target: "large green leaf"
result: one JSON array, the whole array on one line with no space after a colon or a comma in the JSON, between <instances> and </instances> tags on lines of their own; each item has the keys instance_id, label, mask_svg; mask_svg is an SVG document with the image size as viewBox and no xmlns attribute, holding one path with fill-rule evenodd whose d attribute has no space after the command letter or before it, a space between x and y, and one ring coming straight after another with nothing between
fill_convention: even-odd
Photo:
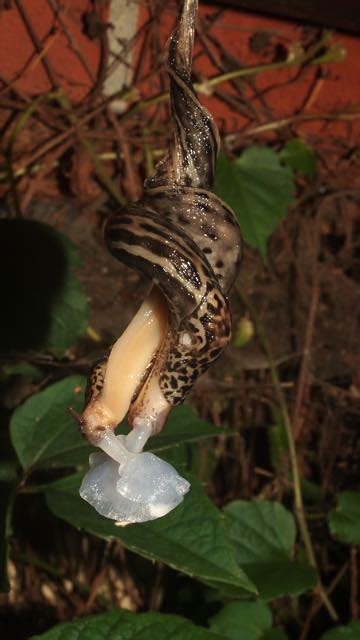
<instances>
[{"instance_id":1,"label":"large green leaf","mask_svg":"<svg viewBox=\"0 0 360 640\"><path fill-rule=\"evenodd\" d=\"M223 635L231 640L262 640L264 632L270 629L272 625L272 614L268 606L263 601L249 602L242 602L238 601L228 603L214 616L210 620L210 629L213 631Z\"/></svg>"},{"instance_id":2,"label":"large green leaf","mask_svg":"<svg viewBox=\"0 0 360 640\"><path fill-rule=\"evenodd\" d=\"M262 640L287 640L287 636L283 629L277 628L271 628L264 633L261 639Z\"/></svg>"},{"instance_id":3,"label":"large green leaf","mask_svg":"<svg viewBox=\"0 0 360 640\"><path fill-rule=\"evenodd\" d=\"M330 512L328 517L330 529L332 534L342 541L349 544L356 545L360 544L360 492L350 491L344 491L338 495L338 502L336 508Z\"/></svg>"},{"instance_id":4,"label":"large green leaf","mask_svg":"<svg viewBox=\"0 0 360 640\"><path fill-rule=\"evenodd\" d=\"M225 507L228 534L236 549L239 565L243 567L250 579L255 583L262 598L268 600L287 594L295 596L316 585L316 572L307 564L303 562L292 560L293 549L296 535L296 529L293 516L280 503L261 501L246 502L242 501L234 501Z\"/></svg>"},{"instance_id":5,"label":"large green leaf","mask_svg":"<svg viewBox=\"0 0 360 640\"><path fill-rule=\"evenodd\" d=\"M196 625L184 618L179 616L156 613L148 613L136 614L120 609L112 612L84 618L71 622L59 625L44 634L33 636L32 640L40 639L45 640L178 640L224 640L222 637Z\"/></svg>"},{"instance_id":6,"label":"large green leaf","mask_svg":"<svg viewBox=\"0 0 360 640\"><path fill-rule=\"evenodd\" d=\"M92 449L79 433L79 429L66 408L71 405L77 411L81 410L85 385L85 379L81 376L72 376L50 386L46 389L30 398L14 411L10 424L11 438L19 460L24 470L40 467L65 467L75 465L86 460Z\"/></svg>"},{"instance_id":7,"label":"large green leaf","mask_svg":"<svg viewBox=\"0 0 360 640\"><path fill-rule=\"evenodd\" d=\"M238 159L232 162L223 154L219 156L215 181L215 192L233 208L237 215L244 240L253 247L259 249L262 256L266 256L268 238L276 228L280 220L285 218L288 206L293 200L294 187L292 171L289 167L281 165L277 154L271 148L254 146L245 150Z\"/></svg>"},{"instance_id":8,"label":"large green leaf","mask_svg":"<svg viewBox=\"0 0 360 640\"><path fill-rule=\"evenodd\" d=\"M48 486L46 493L48 505L54 514L75 526L102 538L117 538L130 550L152 560L160 560L177 570L194 577L235 597L249 592L254 593L256 590L236 561L234 548L226 537L224 516L205 495L200 485L195 479L191 478L192 487L182 503L173 511L166 516L150 522L122 527L117 526L114 522L99 515L95 510L79 497L79 487L82 476L78 474L58 481Z\"/></svg>"},{"instance_id":9,"label":"large green leaf","mask_svg":"<svg viewBox=\"0 0 360 640\"><path fill-rule=\"evenodd\" d=\"M86 298L74 273L79 261L76 249L66 237L49 226L39 222L28 220L0 220L0 273L9 275L1 279L0 291L2 306L2 330L0 336L0 350L7 352L16 350L39 349L50 349L58 356L62 356L66 349L72 345L85 330L87 325L87 305Z\"/></svg>"},{"instance_id":10,"label":"large green leaf","mask_svg":"<svg viewBox=\"0 0 360 640\"><path fill-rule=\"evenodd\" d=\"M23 469L38 467L62 468L86 463L92 448L81 435L77 426L66 408L71 406L79 412L83 404L84 392L86 381L83 376L72 376L50 386L45 390L31 397L13 413L11 424L12 441ZM195 441L225 433L220 429L200 419L189 406L181 406L174 409L162 434L151 439L148 444L148 450L156 451L163 450L181 443ZM123 424L118 433L126 433L128 428Z\"/></svg>"},{"instance_id":11,"label":"large green leaf","mask_svg":"<svg viewBox=\"0 0 360 640\"><path fill-rule=\"evenodd\" d=\"M294 138L288 141L287 141L282 150L280 151L279 156L281 162L287 165L292 169L301 173L305 176L312 178L316 175L316 156L313 148L308 145L300 139Z\"/></svg>"},{"instance_id":12,"label":"large green leaf","mask_svg":"<svg viewBox=\"0 0 360 640\"><path fill-rule=\"evenodd\" d=\"M148 450L155 451L160 451L181 443L186 443L195 442L204 439L214 437L230 433L210 423L199 418L191 407L186 405L173 408L164 430L157 436L151 439L148 444Z\"/></svg>"},{"instance_id":13,"label":"large green leaf","mask_svg":"<svg viewBox=\"0 0 360 640\"><path fill-rule=\"evenodd\" d=\"M345 626L338 626L333 629L328 631L321 636L321 640L359 640L360 636L360 620L356 620Z\"/></svg>"}]
</instances>

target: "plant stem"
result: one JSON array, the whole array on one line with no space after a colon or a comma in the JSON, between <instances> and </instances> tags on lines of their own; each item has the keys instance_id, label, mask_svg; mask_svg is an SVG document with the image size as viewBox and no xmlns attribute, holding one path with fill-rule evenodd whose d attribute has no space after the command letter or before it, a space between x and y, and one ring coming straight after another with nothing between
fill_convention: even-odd
<instances>
[{"instance_id":1,"label":"plant stem","mask_svg":"<svg viewBox=\"0 0 360 640\"><path fill-rule=\"evenodd\" d=\"M264 72L269 72L294 66L317 65L321 63L321 53L325 50L330 55L332 48L329 44L330 37L327 31L323 37L312 47L304 52L302 51L293 55L289 55L287 59L278 62L256 65L249 67L242 67L228 72L222 73L201 82L193 82L194 90L198 93L210 94L212 88L220 84L231 80L248 77ZM169 92L165 91L150 98L136 101L125 113L120 116L122 122L139 111L166 101L169 99ZM129 89L129 91L124 93L121 97L125 101L133 99L134 93L133 89ZM334 62L338 61L338 57L334 56ZM118 97L115 93L113 98ZM331 63L331 55L329 61Z\"/></svg>"},{"instance_id":2,"label":"plant stem","mask_svg":"<svg viewBox=\"0 0 360 640\"><path fill-rule=\"evenodd\" d=\"M343 111L345 112L329 113L300 114L265 123L265 124L254 126L244 130L243 135L250 136L268 132L271 131L277 131L290 125L305 122L316 120L339 121L351 121L360 118L360 112L352 111Z\"/></svg>"},{"instance_id":3,"label":"plant stem","mask_svg":"<svg viewBox=\"0 0 360 640\"><path fill-rule=\"evenodd\" d=\"M81 143L87 151L91 159L98 177L107 190L120 205L126 204L126 198L115 184L106 170L99 155L95 150L92 144L86 136L81 132L79 120L75 114L67 97L63 92L59 92L56 96L56 100L65 112L70 124L76 127L77 134Z\"/></svg>"},{"instance_id":4,"label":"plant stem","mask_svg":"<svg viewBox=\"0 0 360 640\"><path fill-rule=\"evenodd\" d=\"M29 110L25 111L25 122L36 109L39 103L52 98L58 102L65 111L71 126L65 131L47 141L34 155L31 162L20 171L26 172L31 164L48 151L68 138L76 131L81 142L88 152L100 180L112 196L122 205L126 203L126 199L110 177L88 137L81 132L81 127L89 121L115 99L120 98L126 102L136 101L124 114L119 116L119 121L124 122L137 113L157 104L165 102L169 99L169 92L163 92L144 100L136 100L137 93L133 86L108 97L88 113L81 117L77 117L73 110L67 97L63 92L49 92L40 96L30 104ZM320 65L324 49L331 57L332 48L329 44L330 37L329 33L325 33L322 39L306 51L289 55L286 60L274 63L243 67L224 73L194 84L194 89L198 92L209 93L211 88L229 80L252 76L262 72L267 72L298 65ZM245 132L245 136L281 128L297 120L326 119L351 120L360 117L358 113L343 113L334 115L318 114L320 115L301 114L292 118L286 118L254 127ZM16 177L19 177L19 170L14 171L7 155L6 160L6 169L17 215L21 215L20 207L16 190ZM10 151L14 140L10 140L8 151ZM338 51L332 60L337 61ZM15 128L15 138L19 131ZM24 123L21 118L21 129Z\"/></svg>"},{"instance_id":5,"label":"plant stem","mask_svg":"<svg viewBox=\"0 0 360 640\"><path fill-rule=\"evenodd\" d=\"M321 581L319 570L314 551L305 515L301 486L300 472L297 458L296 449L291 422L287 405L274 359L269 341L263 326L251 302L240 288L237 287L238 294L251 315L254 323L255 328L263 349L268 359L271 377L277 397L282 416L287 438L294 492L294 509L299 528L300 533L309 563L315 569L317 576L317 584L316 589L320 598L328 612L330 616L334 621L338 621L338 616Z\"/></svg>"},{"instance_id":6,"label":"plant stem","mask_svg":"<svg viewBox=\"0 0 360 640\"><path fill-rule=\"evenodd\" d=\"M16 216L20 218L22 215L19 197L18 195L16 183L16 176L13 167L13 147L22 130L31 116L42 102L55 95L51 93L45 93L32 101L21 115L12 132L6 145L3 153L5 161L5 173L10 187L10 191L12 195L14 208Z\"/></svg>"}]
</instances>

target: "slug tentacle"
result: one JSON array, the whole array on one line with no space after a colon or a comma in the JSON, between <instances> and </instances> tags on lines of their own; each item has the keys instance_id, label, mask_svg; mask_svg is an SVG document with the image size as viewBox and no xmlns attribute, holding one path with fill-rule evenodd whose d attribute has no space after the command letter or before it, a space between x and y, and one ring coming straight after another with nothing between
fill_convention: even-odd
<instances>
[{"instance_id":1,"label":"slug tentacle","mask_svg":"<svg viewBox=\"0 0 360 640\"><path fill-rule=\"evenodd\" d=\"M226 295L237 274L241 258L241 237L234 212L212 192L219 141L218 130L209 113L198 100L191 81L191 67L198 0L184 0L181 21L169 40L166 67L170 81L170 96L173 133L168 154L156 166L154 174L146 180L142 199L121 209L105 226L105 239L108 249L117 259L142 272L153 281L153 289L128 328L111 350L108 360L95 367L92 376L93 387L80 420L84 434L117 462L119 468L107 467L103 458L94 458L82 490L83 497L88 500L103 514L114 517L122 513L126 521L144 520L162 515L176 506L188 489L188 483L159 464L141 452L147 438L162 429L172 406L183 402L196 380L222 352L230 340L231 332L230 314ZM152 498L135 483L134 470L140 474L142 459L150 487L155 477L163 489ZM125 438L111 433L128 411L128 423L134 430ZM120 508L113 505L116 492L127 497ZM134 512L130 504L132 497L135 501L140 494L143 505L143 512L137 505ZM115 489L108 489L106 482L114 481L117 472L120 476ZM166 477L169 482L169 494L164 490ZM99 494L107 506L99 505ZM136 340L137 332L141 332L142 340Z\"/></svg>"}]
</instances>

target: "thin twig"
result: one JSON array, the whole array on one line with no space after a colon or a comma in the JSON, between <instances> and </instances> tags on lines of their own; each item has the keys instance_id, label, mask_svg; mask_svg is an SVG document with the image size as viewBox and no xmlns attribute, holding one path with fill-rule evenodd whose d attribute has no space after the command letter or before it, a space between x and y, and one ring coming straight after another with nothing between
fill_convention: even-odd
<instances>
[{"instance_id":1,"label":"thin twig","mask_svg":"<svg viewBox=\"0 0 360 640\"><path fill-rule=\"evenodd\" d=\"M68 130L50 138L31 157L29 164L35 162L48 151L78 132L80 127L90 122L96 114L101 113L114 99L120 99L126 102L134 99L136 92L133 87L114 93L90 110L90 112L82 116L76 116L77 120L76 126L72 123ZM300 64L317 64L316 59L312 59L308 51L304 56L280 62L261 65L256 65L252 67L236 69L228 73L223 73L205 81L194 84L195 91L208 93L210 88L229 80L242 77L248 77L258 73ZM286 118L276 121L252 127L244 131L244 135L252 135L282 128L297 122L316 119L336 120L350 120L360 117L360 113L343 112L336 114L304 114L290 118ZM163 92L144 100L137 100L120 118L122 123L147 108L167 101L169 97L168 92ZM320 42L315 50L319 50Z\"/></svg>"},{"instance_id":2,"label":"thin twig","mask_svg":"<svg viewBox=\"0 0 360 640\"><path fill-rule=\"evenodd\" d=\"M300 114L276 120L244 130L243 135L250 136L256 135L260 133L264 133L278 130L293 124L317 120L334 121L351 121L360 118L360 111L353 111L347 110L347 111L328 113Z\"/></svg>"},{"instance_id":3,"label":"thin twig","mask_svg":"<svg viewBox=\"0 0 360 640\"><path fill-rule=\"evenodd\" d=\"M39 56L41 56L42 63L50 81L50 84L53 89L57 89L59 87L59 83L41 43L23 6L21 0L14 0L18 11L23 21L27 31Z\"/></svg>"},{"instance_id":4,"label":"thin twig","mask_svg":"<svg viewBox=\"0 0 360 640\"><path fill-rule=\"evenodd\" d=\"M351 600L350 604L351 608L351 616L353 620L357 620L359 612L359 600L358 595L359 589L358 576L359 578L358 563L358 550L356 547L352 547L350 553L350 557L351 561L350 565L351 571Z\"/></svg>"},{"instance_id":5,"label":"thin twig","mask_svg":"<svg viewBox=\"0 0 360 640\"><path fill-rule=\"evenodd\" d=\"M306 519L301 488L301 481L293 432L286 400L274 360L271 347L266 333L258 316L253 306L250 301L241 289L237 286L237 290L242 301L248 310L253 320L256 331L269 362L271 377L277 397L282 416L287 439L292 474L294 493L294 510L298 522L300 534L304 545L309 564L315 569L317 576L317 583L316 590L330 616L334 621L338 620L338 615L332 604L322 583Z\"/></svg>"},{"instance_id":6,"label":"thin twig","mask_svg":"<svg viewBox=\"0 0 360 640\"><path fill-rule=\"evenodd\" d=\"M309 310L306 327L303 351L303 357L302 357L294 406L292 418L293 434L295 441L299 440L303 424L301 417L301 408L303 404L309 372L309 368L311 351L311 347L314 331L315 321L319 297L319 287L317 263L318 251L318 237L317 232L313 240L312 261L312 278L311 297Z\"/></svg>"},{"instance_id":7,"label":"thin twig","mask_svg":"<svg viewBox=\"0 0 360 640\"><path fill-rule=\"evenodd\" d=\"M48 4L49 3L54 13L55 18L59 23L63 32L67 39L70 46L73 50L77 56L92 82L95 82L96 78L91 68L86 59L82 53L81 49L77 42L76 38L74 36L68 28L66 22L62 17L61 13L64 12L64 7L59 6L57 0L48 0Z\"/></svg>"},{"instance_id":8,"label":"thin twig","mask_svg":"<svg viewBox=\"0 0 360 640\"><path fill-rule=\"evenodd\" d=\"M321 608L322 602L318 600L314 602L309 611L302 626L301 632L298 640L306 640L312 621L315 617ZM341 568L330 584L328 590L328 595L331 595L349 568L347 561Z\"/></svg>"},{"instance_id":9,"label":"thin twig","mask_svg":"<svg viewBox=\"0 0 360 640\"><path fill-rule=\"evenodd\" d=\"M93 163L97 176L108 191L120 205L124 205L126 202L126 198L111 178L105 168L101 159L95 150L92 144L86 136L84 135L79 126L79 121L71 107L70 103L65 94L59 92L56 97L57 101L66 113L70 123L76 127L76 131L80 141L87 151Z\"/></svg>"},{"instance_id":10,"label":"thin twig","mask_svg":"<svg viewBox=\"0 0 360 640\"><path fill-rule=\"evenodd\" d=\"M131 200L135 201L140 198L142 191L142 186L138 171L135 170L131 157L129 142L125 130L119 123L116 116L112 110L108 109L107 115L115 131L117 139L118 139L119 147L123 152L123 156L126 173L125 179L127 184L127 192L129 193Z\"/></svg>"}]
</instances>

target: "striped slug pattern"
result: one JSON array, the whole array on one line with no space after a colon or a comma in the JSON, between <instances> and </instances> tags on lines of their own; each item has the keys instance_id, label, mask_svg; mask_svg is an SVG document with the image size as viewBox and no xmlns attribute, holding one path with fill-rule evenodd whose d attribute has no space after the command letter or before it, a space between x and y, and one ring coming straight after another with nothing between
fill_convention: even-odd
<instances>
[{"instance_id":1,"label":"striped slug pattern","mask_svg":"<svg viewBox=\"0 0 360 640\"><path fill-rule=\"evenodd\" d=\"M155 364L150 375L159 375L161 389L169 403L174 405L182 402L197 378L221 353L230 340L231 331L229 310L226 295L236 276L241 261L241 238L235 215L229 207L211 192L219 144L218 131L210 115L197 99L191 81L191 69L194 28L197 11L197 0L185 0L179 27L172 35L168 47L167 71L169 75L173 137L168 154L157 166L154 174L146 181L143 198L138 202L125 207L107 223L105 234L106 243L112 254L122 262L144 273L161 289L169 305L171 319L168 336L164 343L160 367Z\"/></svg>"}]
</instances>

